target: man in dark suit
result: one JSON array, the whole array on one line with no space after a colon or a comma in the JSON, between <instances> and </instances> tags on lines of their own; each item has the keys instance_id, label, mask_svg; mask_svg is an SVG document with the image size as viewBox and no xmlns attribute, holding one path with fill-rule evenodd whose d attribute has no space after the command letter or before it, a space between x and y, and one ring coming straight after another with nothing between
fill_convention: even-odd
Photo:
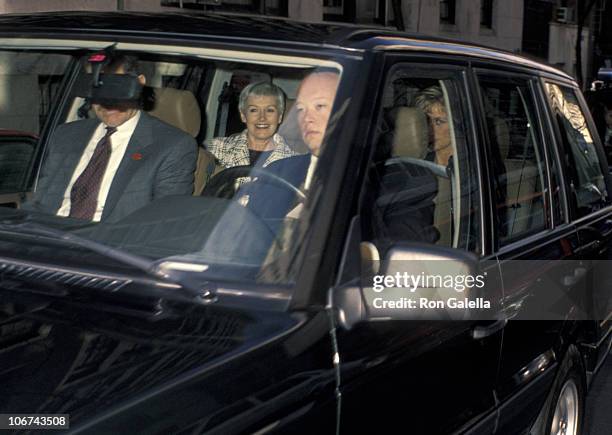
<instances>
[{"instance_id":1,"label":"man in dark suit","mask_svg":"<svg viewBox=\"0 0 612 435\"><path fill-rule=\"evenodd\" d=\"M278 160L267 166L265 170L270 173L284 179L294 186L307 191L311 188L313 176L331 112L340 76L334 72L324 72L313 72L303 79L299 87L294 107L297 113L297 121L303 141L308 147L311 153ZM268 218L273 217L281 218L285 216L297 218L301 211L301 205L295 206L296 194L289 189L278 187L266 182L265 178L261 176L261 183L256 182L251 186L245 186L244 193L251 195L248 206L260 216Z\"/></svg>"},{"instance_id":2,"label":"man in dark suit","mask_svg":"<svg viewBox=\"0 0 612 435\"><path fill-rule=\"evenodd\" d=\"M31 202L24 204L24 208L69 217L93 221L107 220L116 221L156 199L169 195L191 195L193 187L193 178L197 156L197 147L193 138L180 130L148 115L140 109L141 101L110 104L91 104L97 118L63 124L57 128L50 139L37 188ZM116 74L138 74L137 60L132 56L116 56L107 63L104 71ZM143 75L138 75L139 84L144 85L145 79Z\"/></svg>"}]
</instances>

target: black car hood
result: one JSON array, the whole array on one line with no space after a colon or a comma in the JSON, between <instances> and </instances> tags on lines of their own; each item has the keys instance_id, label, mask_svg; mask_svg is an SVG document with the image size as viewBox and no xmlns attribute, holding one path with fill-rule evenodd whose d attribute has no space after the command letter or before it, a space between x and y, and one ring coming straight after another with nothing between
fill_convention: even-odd
<instances>
[{"instance_id":1,"label":"black car hood","mask_svg":"<svg viewBox=\"0 0 612 435\"><path fill-rule=\"evenodd\" d=\"M295 364L290 366L284 341L308 321L303 315L287 312L285 294L274 293L273 303L263 302L265 293L246 289L219 289L219 300L205 304L172 297L178 286L159 281L142 271L104 255L51 238L27 234L12 234L6 231L0 241L0 382L2 386L0 413L21 414L70 414L70 432L147 433L168 433L189 424L215 428L237 412L236 407L245 412L256 403L262 404L277 397L276 387L300 367ZM245 392L263 395L256 400L245 399ZM326 371L323 377L326 384L331 379ZM304 382L308 388L314 373Z\"/></svg>"},{"instance_id":2,"label":"black car hood","mask_svg":"<svg viewBox=\"0 0 612 435\"><path fill-rule=\"evenodd\" d=\"M3 393L0 399L0 413L69 413L72 427L124 404L145 400L159 392L197 379L207 385L209 394L199 394L199 404L212 413L223 406L223 383L215 379L214 383L208 381L222 362L232 359L291 329L296 323L285 314L239 312L235 310L201 307L186 311L185 316L171 316L160 320L103 311L71 299L53 298L0 289L0 377ZM207 396L211 402L205 405Z\"/></svg>"}]
</instances>

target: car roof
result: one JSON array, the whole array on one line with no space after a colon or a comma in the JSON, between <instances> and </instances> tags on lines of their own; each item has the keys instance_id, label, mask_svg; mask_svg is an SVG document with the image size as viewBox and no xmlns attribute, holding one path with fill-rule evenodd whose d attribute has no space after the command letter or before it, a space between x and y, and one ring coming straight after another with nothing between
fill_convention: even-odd
<instances>
[{"instance_id":1,"label":"car roof","mask_svg":"<svg viewBox=\"0 0 612 435\"><path fill-rule=\"evenodd\" d=\"M558 69L516 54L489 47L447 39L400 32L385 28L367 27L341 23L310 23L278 17L229 13L194 13L172 12L160 13L138 12L101 12L66 11L31 14L0 14L0 33L12 33L21 36L34 34L57 35L92 33L103 34L146 35L170 38L181 37L193 39L220 38L232 40L238 39L265 42L271 44L295 44L355 50L407 51L430 52L445 54L457 54L512 63L548 72L572 80L570 76Z\"/></svg>"}]
</instances>

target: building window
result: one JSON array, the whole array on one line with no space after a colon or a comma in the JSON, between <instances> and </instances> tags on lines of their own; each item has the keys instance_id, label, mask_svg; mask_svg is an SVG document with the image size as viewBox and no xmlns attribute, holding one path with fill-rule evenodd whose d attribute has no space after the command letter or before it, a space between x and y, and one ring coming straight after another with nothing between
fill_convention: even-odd
<instances>
[{"instance_id":1,"label":"building window","mask_svg":"<svg viewBox=\"0 0 612 435\"><path fill-rule=\"evenodd\" d=\"M260 0L161 0L159 4L163 7L173 7L186 10L205 11L233 12L254 14L263 13L270 13L266 11L271 8Z\"/></svg>"},{"instance_id":2,"label":"building window","mask_svg":"<svg viewBox=\"0 0 612 435\"><path fill-rule=\"evenodd\" d=\"M440 22L448 24L455 24L455 18L456 0L440 0Z\"/></svg>"},{"instance_id":3,"label":"building window","mask_svg":"<svg viewBox=\"0 0 612 435\"><path fill-rule=\"evenodd\" d=\"M356 0L323 0L323 21L327 21L346 22L353 23L357 22L356 9ZM363 17L359 18L363 20Z\"/></svg>"},{"instance_id":4,"label":"building window","mask_svg":"<svg viewBox=\"0 0 612 435\"><path fill-rule=\"evenodd\" d=\"M488 28L492 28L493 4L493 0L481 0L481 14L480 23L482 27Z\"/></svg>"},{"instance_id":5,"label":"building window","mask_svg":"<svg viewBox=\"0 0 612 435\"><path fill-rule=\"evenodd\" d=\"M323 3L323 12L326 14L342 15L344 11L343 10L343 0L324 0Z\"/></svg>"}]
</instances>

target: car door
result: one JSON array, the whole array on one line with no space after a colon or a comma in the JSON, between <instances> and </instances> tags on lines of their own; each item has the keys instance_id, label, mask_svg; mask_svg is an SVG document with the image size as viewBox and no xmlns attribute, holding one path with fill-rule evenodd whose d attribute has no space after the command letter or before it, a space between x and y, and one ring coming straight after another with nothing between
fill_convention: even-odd
<instances>
[{"instance_id":1,"label":"car door","mask_svg":"<svg viewBox=\"0 0 612 435\"><path fill-rule=\"evenodd\" d=\"M560 303L554 297L582 290L585 281L583 275L569 281L568 268L578 268L574 260L579 243L575 228L568 220L563 194L564 188L550 130L543 115L538 78L527 74L505 71L496 71L483 66L475 69L475 83L480 94L481 122L484 131L495 204L491 211L495 230L494 247L498 256L504 288L503 311L508 323L504 330L500 369L495 391L500 404L500 418L496 433L507 434L521 433L533 423L546 398L554 377L557 362L555 351L564 323L564 313L571 301L563 297Z\"/></svg>"},{"instance_id":2,"label":"car door","mask_svg":"<svg viewBox=\"0 0 612 435\"><path fill-rule=\"evenodd\" d=\"M71 70L71 56L34 50L0 50L3 68L0 72L0 86L3 90L0 111L0 206L17 208L28 192L32 190L32 183L37 167L38 157L41 151L42 138L49 122L55 112L67 72Z\"/></svg>"},{"instance_id":3,"label":"car door","mask_svg":"<svg viewBox=\"0 0 612 435\"><path fill-rule=\"evenodd\" d=\"M383 258L388 250L398 243L414 241L472 252L481 256L484 270L493 289L498 278L497 265L483 254L482 194L479 179L473 127L467 102L466 79L466 64L443 64L430 58L409 62L399 57L389 59L384 86L380 92L377 123L371 138L373 150L362 200L361 231L362 248ZM428 320L386 320L339 327L337 336L341 371L341 428L346 433L382 433L409 432L415 434L439 434L462 430L472 433L492 433L495 421L493 387L496 374L501 341L501 322ZM437 149L449 151L444 158L436 153ZM376 264L365 261L366 268L377 268ZM498 297L493 291L488 296L493 301Z\"/></svg>"},{"instance_id":4,"label":"car door","mask_svg":"<svg viewBox=\"0 0 612 435\"><path fill-rule=\"evenodd\" d=\"M559 141L562 145L563 157L567 164L566 176L571 216L574 220L578 234L579 250L580 257L585 264L584 272L590 285L580 303L584 308L586 320L585 343L587 370L594 371L601 363L605 357L608 349L606 345L612 326L612 300L609 289L612 288L612 279L607 260L612 259L612 251L610 247L612 236L612 205L610 181L605 154L597 142L595 130L580 91L572 85L551 80L545 82L544 86L555 121Z\"/></svg>"}]
</instances>

